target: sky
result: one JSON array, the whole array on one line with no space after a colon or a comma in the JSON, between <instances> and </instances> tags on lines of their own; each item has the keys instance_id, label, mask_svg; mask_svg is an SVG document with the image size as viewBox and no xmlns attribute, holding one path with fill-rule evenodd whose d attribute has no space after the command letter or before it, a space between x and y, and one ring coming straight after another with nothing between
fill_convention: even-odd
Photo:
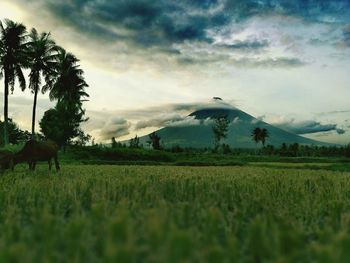
<instances>
[{"instance_id":1,"label":"sky","mask_svg":"<svg viewBox=\"0 0 350 263\"><path fill-rule=\"evenodd\" d=\"M112 137L122 140L138 135L144 135L158 128L186 121L186 116L194 110L222 103L231 105L269 123L316 140L342 144L350 144L350 0L344 0L194 0L63 0L59 1L53 0L0 0L0 19L8 18L25 24L28 29L34 27L40 31L50 32L58 45L75 54L79 58L88 85L89 101L84 104L89 121L83 124L84 131L92 135L96 141L107 142ZM9 115L24 129L30 129L32 94L16 89L9 99ZM41 94L38 103L38 120L54 103L48 100L48 94ZM214 102L212 97L220 97L225 102ZM2 108L3 95L0 91L0 104ZM1 80L0 90L4 87Z\"/></svg>"}]
</instances>

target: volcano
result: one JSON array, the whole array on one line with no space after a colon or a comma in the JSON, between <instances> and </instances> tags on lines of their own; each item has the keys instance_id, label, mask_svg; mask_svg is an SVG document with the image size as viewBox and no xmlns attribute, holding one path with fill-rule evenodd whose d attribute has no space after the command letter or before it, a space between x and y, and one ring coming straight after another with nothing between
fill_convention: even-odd
<instances>
[{"instance_id":1,"label":"volcano","mask_svg":"<svg viewBox=\"0 0 350 263\"><path fill-rule=\"evenodd\" d=\"M187 118L198 121L196 125L172 125L155 131L161 138L161 143L164 147L169 148L175 146L198 148L213 147L213 130L212 132L213 123L212 119L218 117L226 116L230 122L227 138L221 142L227 144L233 148L253 148L257 146L250 136L254 128L258 127L268 129L269 137L266 142L267 144L279 147L284 143L289 144L296 143L304 145L329 146L330 144L309 139L274 126L256 118L236 108L207 108L193 112ZM140 138L141 143L146 143L149 139L148 135Z\"/></svg>"}]
</instances>

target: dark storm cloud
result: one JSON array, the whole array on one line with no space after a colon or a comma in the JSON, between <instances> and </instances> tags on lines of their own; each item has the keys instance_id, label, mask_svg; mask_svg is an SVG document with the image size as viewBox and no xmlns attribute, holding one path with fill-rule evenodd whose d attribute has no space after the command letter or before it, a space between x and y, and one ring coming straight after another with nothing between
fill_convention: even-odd
<instances>
[{"instance_id":1,"label":"dark storm cloud","mask_svg":"<svg viewBox=\"0 0 350 263\"><path fill-rule=\"evenodd\" d=\"M274 1L268 0L244 0L232 1L228 0L225 8L238 20L242 20L257 15L276 14L281 15L299 17L306 21L311 22L339 23L350 20L348 16L349 12L350 2L347 0L336 0L332 1L324 0L295 0L291 1L287 0L278 0Z\"/></svg>"},{"instance_id":2,"label":"dark storm cloud","mask_svg":"<svg viewBox=\"0 0 350 263\"><path fill-rule=\"evenodd\" d=\"M273 124L278 127L297 134L309 134L323 132L335 131L339 134L345 133L346 132L339 128L338 129L336 124L322 124L319 122L311 120L308 121L296 122L294 120L290 120L292 121L277 124Z\"/></svg>"},{"instance_id":3,"label":"dark storm cloud","mask_svg":"<svg viewBox=\"0 0 350 263\"><path fill-rule=\"evenodd\" d=\"M190 15L186 12L190 9L205 9L210 8L211 4L200 5L200 3L194 4L189 1L185 1L182 3L168 1L128 0L108 1L90 1L50 1L46 5L51 12L57 17L62 18L62 20L81 31L92 34L96 37L103 37L109 40L125 39L131 41L135 44L146 47L151 46L163 45L174 42L181 42L185 40L189 40L210 41L205 32L206 29L219 23L215 21L215 16L208 16L199 14ZM122 29L128 32L122 32L114 29ZM204 1L210 2L214 5L216 1Z\"/></svg>"},{"instance_id":4,"label":"dark storm cloud","mask_svg":"<svg viewBox=\"0 0 350 263\"><path fill-rule=\"evenodd\" d=\"M45 1L41 0L41 5L57 18L82 32L107 40L127 40L133 43L144 47L155 46L165 46L171 43L180 43L184 41L201 41L210 43L214 40L207 34L208 30L216 31L224 26L235 23L239 23L255 16L271 15L290 16L297 17L309 22L322 23L338 23L343 24L350 23L350 1L346 0L331 1L309 0L297 0L293 1L283 0L182 0L175 1L161 0L156 1L144 0L113 0L105 1L95 0L57 1L51 0ZM261 48L267 43L250 43L250 47L243 43L230 46L233 48ZM32 5L23 0L17 0L28 5ZM347 36L347 30L344 34Z\"/></svg>"}]
</instances>

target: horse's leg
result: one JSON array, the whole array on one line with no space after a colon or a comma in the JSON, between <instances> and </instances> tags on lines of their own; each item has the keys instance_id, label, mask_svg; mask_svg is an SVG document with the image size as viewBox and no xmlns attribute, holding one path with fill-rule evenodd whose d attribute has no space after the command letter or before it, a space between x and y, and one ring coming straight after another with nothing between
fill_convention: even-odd
<instances>
[{"instance_id":1,"label":"horse's leg","mask_svg":"<svg viewBox=\"0 0 350 263\"><path fill-rule=\"evenodd\" d=\"M29 170L32 170L32 162L30 161L28 161Z\"/></svg>"},{"instance_id":2,"label":"horse's leg","mask_svg":"<svg viewBox=\"0 0 350 263\"><path fill-rule=\"evenodd\" d=\"M58 163L57 153L54 157L55 167L56 167L56 171L59 171L60 170L59 161Z\"/></svg>"},{"instance_id":3,"label":"horse's leg","mask_svg":"<svg viewBox=\"0 0 350 263\"><path fill-rule=\"evenodd\" d=\"M49 171L51 171L52 164L52 160L51 157L48 161L49 167Z\"/></svg>"},{"instance_id":4,"label":"horse's leg","mask_svg":"<svg viewBox=\"0 0 350 263\"><path fill-rule=\"evenodd\" d=\"M10 168L13 173L14 170L14 163L12 159L9 164Z\"/></svg>"},{"instance_id":5,"label":"horse's leg","mask_svg":"<svg viewBox=\"0 0 350 263\"><path fill-rule=\"evenodd\" d=\"M35 171L36 163L36 161L33 161L33 171Z\"/></svg>"}]
</instances>

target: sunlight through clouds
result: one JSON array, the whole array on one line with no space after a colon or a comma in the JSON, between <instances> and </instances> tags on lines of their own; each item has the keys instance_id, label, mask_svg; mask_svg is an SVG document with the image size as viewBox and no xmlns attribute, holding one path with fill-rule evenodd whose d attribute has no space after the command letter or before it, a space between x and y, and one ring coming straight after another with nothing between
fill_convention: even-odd
<instances>
[{"instance_id":1,"label":"sunlight through clouds","mask_svg":"<svg viewBox=\"0 0 350 263\"><path fill-rule=\"evenodd\" d=\"M86 104L87 114L97 111L113 112L115 118L124 118L123 113L134 110L134 105L145 109L172 103L186 103L198 101L206 101L215 96L237 101L242 110L256 116L278 114L301 121L307 120L322 121L316 113L346 109L348 104L350 78L348 71L350 64L349 30L350 4L346 1L335 1L331 4L318 5L318 1L311 0L307 2L299 0L286 5L284 1L254 1L250 0L226 1L145 1L138 0L122 1L84 1L68 1L40 0L34 1L14 0L0 2L0 18L8 17L16 21L24 23L28 28L35 27L40 31L51 32L57 43L77 55L85 71L90 99ZM350 129L345 125L346 134L334 134L322 137L323 141L350 142ZM345 120L344 116L335 116L330 122L342 127ZM31 98L31 94L25 93L26 98ZM131 131L130 136L136 135Z\"/></svg>"},{"instance_id":2,"label":"sunlight through clouds","mask_svg":"<svg viewBox=\"0 0 350 263\"><path fill-rule=\"evenodd\" d=\"M9 2L4 1L2 0L0 4L0 18L1 20L6 18L11 19L21 20L23 17L23 13L19 7L14 4L12 4Z\"/></svg>"}]
</instances>

